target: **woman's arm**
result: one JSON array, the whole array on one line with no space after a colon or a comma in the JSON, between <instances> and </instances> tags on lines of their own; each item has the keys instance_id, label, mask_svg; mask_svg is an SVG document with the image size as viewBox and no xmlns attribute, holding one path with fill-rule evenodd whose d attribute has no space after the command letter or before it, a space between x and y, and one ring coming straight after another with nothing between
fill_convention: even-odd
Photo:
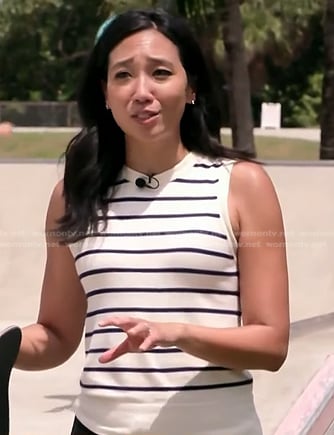
<instances>
[{"instance_id":1,"label":"woman's arm","mask_svg":"<svg viewBox=\"0 0 334 435\"><path fill-rule=\"evenodd\" d=\"M81 340L86 310L86 299L80 282L75 269L74 259L68 247L60 245L57 238L51 233L57 226L56 220L64 214L64 203L62 193L62 183L59 183L54 190L49 205L46 222L47 258L42 289L39 313L37 323L23 328L22 341L15 367L24 370L39 370L51 368L64 363L76 350Z\"/></svg>"},{"instance_id":2,"label":"woman's arm","mask_svg":"<svg viewBox=\"0 0 334 435\"><path fill-rule=\"evenodd\" d=\"M212 362L236 369L257 369L278 370L287 355L289 332L288 275L287 270L284 231L279 203L271 181L260 165L243 162L235 165L231 178L229 205L231 221L238 238L238 259L240 295L243 327L227 329L204 328L185 324L182 335L178 338L177 346L187 352Z\"/></svg>"},{"instance_id":3,"label":"woman's arm","mask_svg":"<svg viewBox=\"0 0 334 435\"><path fill-rule=\"evenodd\" d=\"M107 362L127 352L145 351L157 345L164 346L174 345L187 352L204 360L233 369L262 369L274 371L279 369L285 359L288 347L289 328L288 280L283 223L279 203L271 181L260 165L246 162L235 164L232 172L229 199L229 207L231 222L238 239L237 253L239 274L240 298L243 326L235 328L212 328L190 324L149 322L143 319L114 317L106 320L101 326L111 324L121 327L127 334L127 339L117 347L110 350L101 356L100 361Z\"/></svg>"}]
</instances>

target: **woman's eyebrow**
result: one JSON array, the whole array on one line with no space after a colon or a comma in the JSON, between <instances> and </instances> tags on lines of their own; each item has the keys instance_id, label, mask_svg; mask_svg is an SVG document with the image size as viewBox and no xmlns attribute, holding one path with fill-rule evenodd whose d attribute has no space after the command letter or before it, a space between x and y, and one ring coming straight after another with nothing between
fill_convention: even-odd
<instances>
[{"instance_id":1,"label":"woman's eyebrow","mask_svg":"<svg viewBox=\"0 0 334 435\"><path fill-rule=\"evenodd\" d=\"M151 56L147 57L147 62L154 64L160 64L168 66L169 68L173 68L174 66L172 62L168 60L161 57ZM130 57L128 58L122 59L113 63L111 61L111 65L110 68L113 69L121 67L127 67L134 63L135 62L135 58L134 57Z\"/></svg>"},{"instance_id":2,"label":"woman's eyebrow","mask_svg":"<svg viewBox=\"0 0 334 435\"><path fill-rule=\"evenodd\" d=\"M161 64L171 67L169 68L173 68L174 64L170 61L167 59L160 57L151 56L147 59L152 63L157 64Z\"/></svg>"}]
</instances>

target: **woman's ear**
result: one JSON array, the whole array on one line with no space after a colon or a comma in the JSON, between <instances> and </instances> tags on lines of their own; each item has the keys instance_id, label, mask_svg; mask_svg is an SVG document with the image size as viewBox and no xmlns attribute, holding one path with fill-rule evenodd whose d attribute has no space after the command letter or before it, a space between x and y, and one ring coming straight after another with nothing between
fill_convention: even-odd
<instances>
[{"instance_id":1,"label":"woman's ear","mask_svg":"<svg viewBox=\"0 0 334 435\"><path fill-rule=\"evenodd\" d=\"M188 88L186 94L186 101L189 105L190 104L194 105L196 100L196 93L190 88Z\"/></svg>"},{"instance_id":2,"label":"woman's ear","mask_svg":"<svg viewBox=\"0 0 334 435\"><path fill-rule=\"evenodd\" d=\"M188 104L195 104L196 99L196 95L197 85L196 87L197 81L197 77L195 76L188 76L188 80L186 92L186 100Z\"/></svg>"}]
</instances>

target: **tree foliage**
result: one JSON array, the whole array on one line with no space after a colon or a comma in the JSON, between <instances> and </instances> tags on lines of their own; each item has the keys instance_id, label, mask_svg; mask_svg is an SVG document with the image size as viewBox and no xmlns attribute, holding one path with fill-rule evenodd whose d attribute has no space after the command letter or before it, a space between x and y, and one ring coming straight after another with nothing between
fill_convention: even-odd
<instances>
[{"instance_id":1,"label":"tree foliage","mask_svg":"<svg viewBox=\"0 0 334 435\"><path fill-rule=\"evenodd\" d=\"M334 0L327 0L325 16L324 32L325 52L325 71L322 92L322 99L323 103L321 121L321 135L320 158L323 159L334 160Z\"/></svg>"},{"instance_id":2,"label":"tree foliage","mask_svg":"<svg viewBox=\"0 0 334 435\"><path fill-rule=\"evenodd\" d=\"M102 5L100 0L76 0L69 2L61 0L3 0L0 12L0 63L1 67L0 82L0 99L37 100L41 99L64 100L72 98L77 78L77 73L91 46L93 36L102 19L104 19Z\"/></svg>"},{"instance_id":3,"label":"tree foliage","mask_svg":"<svg viewBox=\"0 0 334 435\"><path fill-rule=\"evenodd\" d=\"M133 7L162 6L187 17L194 29L211 64L217 83L217 93L226 107L228 99L226 81L228 64L223 37L223 23L222 12L226 0L71 0L2 0L0 10L0 100L69 100L74 98L77 81L83 64L94 40L97 29L110 13ZM240 2L243 21L245 42L255 116L258 120L259 101L271 99L282 102L285 125L301 125L315 120L318 109L319 77L322 73L322 23L325 0L245 0ZM307 100L302 97L311 93L315 97ZM310 116L304 117L304 105Z\"/></svg>"}]
</instances>

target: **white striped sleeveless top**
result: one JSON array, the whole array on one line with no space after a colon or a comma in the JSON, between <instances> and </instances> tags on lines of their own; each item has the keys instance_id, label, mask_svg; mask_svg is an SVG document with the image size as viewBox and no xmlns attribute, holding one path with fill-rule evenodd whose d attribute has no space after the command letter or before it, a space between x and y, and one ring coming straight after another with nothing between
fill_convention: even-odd
<instances>
[{"instance_id":1,"label":"white striped sleeveless top","mask_svg":"<svg viewBox=\"0 0 334 435\"><path fill-rule=\"evenodd\" d=\"M126 337L117 327L99 328L98 321L112 315L123 315L143 318L149 321L180 322L221 328L240 326L240 312L236 244L228 215L227 200L232 161L214 161L190 152L184 159L171 169L157 175L159 188L137 187L135 182L138 177L148 177L124 166L110 196L107 227L100 235L91 236L71 245L78 273L87 297L88 305L85 332L86 359L80 382L81 391L75 405L75 412L80 421L92 431L102 435L235 435L257 435L261 433L252 398L252 378L247 371L235 371L217 366L183 352L175 347L154 349L140 354L127 354L108 364L99 364L98 358L102 352L119 343Z\"/></svg>"}]
</instances>

